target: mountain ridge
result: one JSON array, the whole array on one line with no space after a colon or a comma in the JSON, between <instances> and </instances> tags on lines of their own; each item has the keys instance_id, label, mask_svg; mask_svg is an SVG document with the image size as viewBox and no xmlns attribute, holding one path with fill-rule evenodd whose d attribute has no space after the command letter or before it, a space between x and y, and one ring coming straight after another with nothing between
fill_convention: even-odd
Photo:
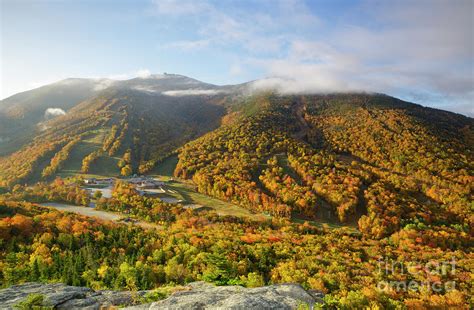
<instances>
[{"instance_id":1,"label":"mountain ridge","mask_svg":"<svg viewBox=\"0 0 474 310\"><path fill-rule=\"evenodd\" d=\"M99 111L101 107L96 103L107 97L112 100L114 96L129 97L135 98L131 101L140 106L143 102L155 101L154 105L168 103L164 109L162 106L160 113L172 107L171 103L179 105L179 102L204 101L214 102L214 108L219 105L221 110L219 118L225 121L233 117L231 111L239 110L241 105L249 98L274 91L270 90L259 91L252 87L259 80L235 85L226 85L220 86L202 82L182 75L165 73L160 75L153 75L125 80L69 78L40 88L15 95L0 101L0 156L10 154L33 140L34 136L42 136L45 130L52 125L58 125L61 121L75 118L76 115L66 115L70 113L86 113L85 117L95 111ZM410 108L424 109L445 117L456 114L463 123L469 123L469 117L451 112L425 107L404 101L405 105L398 104L398 108ZM351 95L385 96L387 102L392 100L390 96L382 94L358 92L359 93L333 93L338 96ZM330 94L310 95L309 96L325 96ZM148 109L153 110L153 106L147 105ZM49 110L53 110L53 114L49 115Z\"/></svg>"},{"instance_id":2,"label":"mountain ridge","mask_svg":"<svg viewBox=\"0 0 474 310\"><path fill-rule=\"evenodd\" d=\"M205 89L218 89L227 92L242 92L249 95L261 92L274 92L283 95L317 95L340 94L361 94L393 96L387 94L370 91L358 90L360 91L296 91L282 91L278 85L256 85L259 83L274 80L278 80L284 84L285 79L269 77L236 84L228 84L220 85L204 82L184 75L172 73L164 73L162 74L151 74L141 77L135 77L127 79L97 78L70 77L45 85L32 89L20 92L0 100L0 113L4 111L11 102L18 97L22 98L30 96L34 96L33 93L44 90L49 90L53 87L71 85L85 87L89 84L89 87L98 91L104 90L108 88L132 88L141 82L156 82L173 79L179 79L187 81L187 85L181 85L177 88L183 88L190 85L195 85ZM427 108L461 115L472 118L472 117L460 113L427 106L420 104L412 103ZM146 89L141 90L146 91Z\"/></svg>"}]
</instances>

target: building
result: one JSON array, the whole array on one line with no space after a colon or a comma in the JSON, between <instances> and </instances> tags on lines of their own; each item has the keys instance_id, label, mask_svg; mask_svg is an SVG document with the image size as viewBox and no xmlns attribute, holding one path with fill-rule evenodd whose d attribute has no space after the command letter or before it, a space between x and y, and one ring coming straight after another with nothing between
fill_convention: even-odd
<instances>
[{"instance_id":1,"label":"building","mask_svg":"<svg viewBox=\"0 0 474 310\"><path fill-rule=\"evenodd\" d=\"M138 194L142 196L155 196L166 193L165 192L165 190L161 188L153 189L144 189L146 190L137 189Z\"/></svg>"},{"instance_id":2,"label":"building","mask_svg":"<svg viewBox=\"0 0 474 310\"><path fill-rule=\"evenodd\" d=\"M137 189L154 189L159 187L160 186L165 185L161 182L157 182L153 181L146 180L148 181L144 181L140 183L139 183L136 185Z\"/></svg>"},{"instance_id":3,"label":"building","mask_svg":"<svg viewBox=\"0 0 474 310\"><path fill-rule=\"evenodd\" d=\"M90 185L109 185L113 184L114 180L111 178L103 178L99 179L95 178L86 178L84 181L85 184Z\"/></svg>"},{"instance_id":4,"label":"building","mask_svg":"<svg viewBox=\"0 0 474 310\"><path fill-rule=\"evenodd\" d=\"M97 184L96 181L96 179L94 178L86 178L84 181L85 184L90 185L95 184L93 185Z\"/></svg>"},{"instance_id":5,"label":"building","mask_svg":"<svg viewBox=\"0 0 474 310\"><path fill-rule=\"evenodd\" d=\"M148 177L142 176L134 176L130 178L125 181L130 184L135 185L137 189L154 189L162 186L166 184L162 181L158 180Z\"/></svg>"}]
</instances>

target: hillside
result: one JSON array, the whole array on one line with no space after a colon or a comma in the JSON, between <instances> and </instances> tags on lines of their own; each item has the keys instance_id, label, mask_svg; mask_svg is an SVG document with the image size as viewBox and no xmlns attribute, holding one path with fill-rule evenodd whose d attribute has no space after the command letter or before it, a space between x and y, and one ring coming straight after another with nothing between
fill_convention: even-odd
<instances>
[{"instance_id":1,"label":"hillside","mask_svg":"<svg viewBox=\"0 0 474 310\"><path fill-rule=\"evenodd\" d=\"M95 79L73 78L67 79L35 89L17 94L0 101L0 156L12 153L33 140L36 136L40 135L50 127L50 119L59 118L55 123L62 123L64 119L59 116L66 114L71 114L67 119L74 118L85 110L100 112L101 106L96 102L102 100L113 99L114 92L132 96L140 104L146 102L160 102L164 101L171 105L178 98L197 100L202 97L228 93L229 91L236 90L240 86L218 86L201 82L181 75L172 74L152 75L146 78L136 78L128 80ZM177 111L168 111L166 106L156 108L157 114L165 115L170 112L170 116ZM132 98L129 103L134 102Z\"/></svg>"},{"instance_id":2,"label":"hillside","mask_svg":"<svg viewBox=\"0 0 474 310\"><path fill-rule=\"evenodd\" d=\"M97 94L102 89L102 85L107 85L107 80L73 79L69 79L32 90L20 93L0 101L0 156L7 154L18 149L25 143L31 140L42 128L41 123L56 115L66 112L79 103Z\"/></svg>"},{"instance_id":3,"label":"hillside","mask_svg":"<svg viewBox=\"0 0 474 310\"><path fill-rule=\"evenodd\" d=\"M144 290L156 290L147 296L155 300L165 298L177 286L184 286L195 281L206 281L219 286L213 289L188 290L152 305L162 309L174 305L185 310L203 300L202 309L211 304L223 307L240 304L252 308L261 302L273 305L279 298L279 288L296 299L311 303L311 298L298 286L275 285L287 283L298 283L314 297L323 298L323 309L426 309L440 308L467 309L472 302L472 262L474 255L469 245L452 244L456 233L441 230L430 236L417 227L407 227L401 232L380 240L375 240L350 233L344 229L333 230L315 227L307 223L295 224L283 219L262 219L219 215L214 212L185 210L180 206L170 206L157 200L139 196L128 190L122 191L114 198L104 201L107 205L120 207L126 210L139 210L140 215L163 225L163 229L143 229L134 224L116 223L42 207L26 201L70 201L76 204L88 199L88 194L79 187L57 180L51 184L40 184L27 188L17 188L10 194L0 195L0 235L4 246L0 247L0 282L2 288L27 282L43 282L56 283L49 285L28 284L1 291L0 300L10 305L23 301L30 302L50 301L58 302L70 300L70 304L91 305L99 303L126 304L131 296L136 298L142 296ZM288 309L300 309L306 305L300 303L296 306L286 298L291 305ZM66 287L57 282L75 286L86 286L91 289ZM432 269L435 263L441 264L442 273ZM131 292L114 293L106 290L127 290ZM415 288L407 291L406 283Z\"/></svg>"},{"instance_id":4,"label":"hillside","mask_svg":"<svg viewBox=\"0 0 474 310\"><path fill-rule=\"evenodd\" d=\"M471 232L474 223L471 209L474 165L473 119L447 112L426 108L382 95L353 94L298 96L279 96L270 94L255 97L241 106L234 122L185 145L179 152L179 160L175 174L183 178L192 179L199 191L221 199L228 200L259 212L265 212L275 216L305 219L330 219L357 224L364 235L377 238L388 236L404 228L413 227L425 232L424 243L436 242L434 236L440 229L453 236L448 246L456 248L468 244L467 232Z\"/></svg>"},{"instance_id":5,"label":"hillside","mask_svg":"<svg viewBox=\"0 0 474 310\"><path fill-rule=\"evenodd\" d=\"M113 176L149 173L171 153L179 153L174 176L192 180L199 192L237 204L255 212L261 212L278 217L346 224L357 227L368 236L380 238L414 225L428 231L432 226L447 225L445 230L462 233L474 225L469 207L472 203L474 140L474 120L457 114L423 107L380 94L281 95L270 92L247 96L243 94L249 85L217 86L179 75L165 74L123 81L106 81L108 87L96 93L81 92L91 98L69 106L61 105L68 113L39 123L44 129L16 152L0 159L0 185L7 187L20 183L27 183L80 174ZM44 102L40 101L29 110L38 111L44 107ZM50 97L56 93L57 84L53 84ZM17 96L2 102L4 107ZM78 99L71 95L71 103ZM36 92L48 93L41 88ZM462 237L455 242L464 242Z\"/></svg>"},{"instance_id":6,"label":"hillside","mask_svg":"<svg viewBox=\"0 0 474 310\"><path fill-rule=\"evenodd\" d=\"M37 104L31 104L34 108L23 112L25 116L31 118L29 130L25 130L25 134L33 135L30 143L6 132L2 134L6 137L1 149L7 152L10 142L15 141L18 151L0 159L0 184L9 185L24 182L34 182L57 174L66 175L81 173L91 173L115 175L147 172L160 159L186 142L218 127L225 110L222 103L225 99L225 94L220 92L222 88L177 75L162 75L143 79L109 82L108 87L94 94L84 93L85 100L78 102L71 95L70 102L74 103L67 107L59 104L53 107L63 109L67 113L48 120L40 119L38 110L44 112L45 104L39 98ZM3 106L8 106L7 112L13 109L14 96L1 102ZM31 93L43 91L39 89Z\"/></svg>"},{"instance_id":7,"label":"hillside","mask_svg":"<svg viewBox=\"0 0 474 310\"><path fill-rule=\"evenodd\" d=\"M36 131L30 142L21 143L19 150L0 159L0 262L0 287L29 282L55 282L88 287L96 292L83 288L84 298L70 302L97 304L104 296L102 290L157 290L152 297L164 299L173 287L199 281L214 283L219 287L203 293L188 290L180 300L176 295L152 305L159 307L182 302L184 308L202 295L208 305L232 304L252 292L275 291L275 284L298 283L306 290L316 290L323 299L325 309L397 309L468 308L472 303L472 262L474 158L474 119L425 107L378 94L283 95L272 92L246 94L249 85L215 86L177 75L167 75L119 82L70 107L65 115L41 121L42 131ZM91 197L80 178L90 175L126 176L134 173L158 175L171 196L182 202L173 204L156 197L143 196L131 185L117 179L109 197ZM107 217L99 218L88 215L98 211L85 207L75 207L87 212L75 214L72 205L89 206L91 201ZM214 293L233 291L238 284L235 296L214 300ZM59 210L43 207L53 202L61 206ZM413 290L400 287L413 283L420 286ZM190 203L206 207L198 209L188 208ZM442 267L442 273L430 269L433 265Z\"/></svg>"}]
</instances>

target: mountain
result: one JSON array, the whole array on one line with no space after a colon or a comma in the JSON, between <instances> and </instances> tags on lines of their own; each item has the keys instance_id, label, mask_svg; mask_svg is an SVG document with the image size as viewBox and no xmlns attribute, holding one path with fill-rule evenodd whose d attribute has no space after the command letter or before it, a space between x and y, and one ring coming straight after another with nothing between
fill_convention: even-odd
<instances>
[{"instance_id":1,"label":"mountain","mask_svg":"<svg viewBox=\"0 0 474 310\"><path fill-rule=\"evenodd\" d=\"M474 119L460 115L424 107L381 94L280 95L272 91L248 94L252 84L221 86L204 83L181 75L165 74L123 81L70 79L8 98L0 104L10 122L29 120L32 138L26 143L17 143L18 151L0 159L0 184L5 186L74 174L123 175L150 173L164 158L174 153L179 155L175 175L193 181L200 192L241 205L252 210L277 216L301 219L321 219L358 225L368 236L383 237L409 225L441 223L472 227L473 219L467 206L472 204L474 137ZM42 118L47 107L62 109L66 113L51 119Z\"/></svg>"},{"instance_id":2,"label":"mountain","mask_svg":"<svg viewBox=\"0 0 474 310\"><path fill-rule=\"evenodd\" d=\"M156 75L127 81L91 80L90 92L51 106L42 101L25 104L23 115L32 119L29 135L23 141L15 140L17 151L6 150L0 160L0 236L2 241L0 282L5 286L29 282L63 282L69 285L89 287L97 292L77 287L84 295L61 304L94 305L117 294L125 305L129 294L100 290L125 289L143 293L145 300L132 293L133 301L162 299L175 290L186 289L154 305L159 308L169 305L236 305L241 300L274 305L276 287L250 288L283 283L297 283L323 299L325 309L396 309L467 308L471 300L472 249L474 230L474 119L406 102L383 94L363 93L310 94L282 94L275 90L255 91L255 83L224 86L211 85L179 75ZM81 179L87 176L128 176L135 173L174 176L165 180L160 197L143 196L131 185L116 179L111 198L92 197ZM54 284L59 291L51 294L39 286L39 295L27 284L23 308L57 298L65 286ZM72 208L64 204L89 205L91 199L102 213L113 212L117 220L111 223L92 216L95 210L83 207ZM202 280L220 285L200 290L185 288L180 285ZM42 207L35 202L45 202L72 211L79 209L89 216ZM225 300L214 300L215 295L229 290L237 292ZM182 203L172 204L164 200L176 195ZM44 118L47 108L63 109L64 113L57 111ZM22 122L11 114L4 116L14 124ZM249 288L229 287L224 285L243 285ZM304 298L304 302L311 306L313 300ZM18 300L5 299L11 306ZM295 295L307 294L300 289Z\"/></svg>"},{"instance_id":3,"label":"mountain","mask_svg":"<svg viewBox=\"0 0 474 310\"><path fill-rule=\"evenodd\" d=\"M37 124L48 119L48 109L55 109L52 116L56 113L63 111L67 111L79 103L91 97L99 92L102 84L108 82L106 80L74 79L67 79L62 81L35 89L17 94L0 101L0 155L16 150L24 143L30 140L35 133L39 128Z\"/></svg>"},{"instance_id":4,"label":"mountain","mask_svg":"<svg viewBox=\"0 0 474 310\"><path fill-rule=\"evenodd\" d=\"M356 224L364 235L379 239L411 226L434 232L442 225L450 232L471 230L474 224L471 210L474 164L474 119L405 102L385 95L370 94L292 95L265 94L254 97L240 107L234 122L185 145L179 152L179 160L175 172L177 176L192 180L200 192L236 203L258 212L263 212L279 217L302 219L318 219ZM466 235L452 240L451 246L457 247L468 242Z\"/></svg>"},{"instance_id":5,"label":"mountain","mask_svg":"<svg viewBox=\"0 0 474 310\"><path fill-rule=\"evenodd\" d=\"M145 172L152 168L155 162L184 143L218 127L221 119L226 112L224 105L229 88L216 86L178 75L165 74L123 81L70 79L8 98L1 102L3 118L12 123L19 129L19 134L14 133L8 128L1 129L2 149L5 154L14 149L19 150L9 156L5 156L1 161L3 183L10 184L28 180L34 181L61 171L70 154L73 159L65 169L75 172L89 172L89 165L98 159L102 161L98 167L113 167L113 173L118 174L121 170L116 166L122 157L126 157L123 166L126 171ZM46 118L47 110L63 111L55 118Z\"/></svg>"},{"instance_id":6,"label":"mountain","mask_svg":"<svg viewBox=\"0 0 474 310\"><path fill-rule=\"evenodd\" d=\"M0 156L5 155L19 149L23 145L44 129L48 120L56 116L60 116L66 113L77 105L87 100L91 100L99 96L105 91L117 91L146 94L150 97L154 95L162 95L171 97L195 95L212 95L228 91L230 87L220 87L195 80L184 76L171 74L153 75L146 78L139 78L123 81L119 81L107 79L92 79L72 78L35 89L17 94L0 101Z\"/></svg>"}]
</instances>

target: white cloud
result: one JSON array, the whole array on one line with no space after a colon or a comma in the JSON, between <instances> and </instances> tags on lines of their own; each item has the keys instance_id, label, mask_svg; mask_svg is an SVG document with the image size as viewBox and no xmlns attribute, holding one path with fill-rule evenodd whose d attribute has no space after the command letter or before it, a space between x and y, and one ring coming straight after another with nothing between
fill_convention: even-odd
<instances>
[{"instance_id":1,"label":"white cloud","mask_svg":"<svg viewBox=\"0 0 474 310\"><path fill-rule=\"evenodd\" d=\"M136 76L140 78L147 78L151 76L151 74L150 70L146 69L141 69L136 72Z\"/></svg>"},{"instance_id":2,"label":"white cloud","mask_svg":"<svg viewBox=\"0 0 474 310\"><path fill-rule=\"evenodd\" d=\"M187 90L174 90L166 91L162 92L163 95L176 97L181 96L200 95L215 95L222 92L223 91L215 90L210 90L194 89L191 89Z\"/></svg>"},{"instance_id":3,"label":"white cloud","mask_svg":"<svg viewBox=\"0 0 474 310\"><path fill-rule=\"evenodd\" d=\"M138 91L147 92L155 93L158 92L157 90L152 87L148 86L144 86L138 85L139 86L135 86L131 88Z\"/></svg>"},{"instance_id":4,"label":"white cloud","mask_svg":"<svg viewBox=\"0 0 474 310\"><path fill-rule=\"evenodd\" d=\"M233 3L224 6L214 2L199 1L191 2L171 1L155 2L158 12L187 17L195 25L198 38L173 42L167 47L185 50L208 48L214 51L220 48L240 58L241 65L230 65L229 76L239 75L243 64L250 71L258 71L275 79L267 79L258 83L273 85L284 92L376 91L394 95L413 94L403 99L423 98L421 103L431 105L452 102L453 110L466 107L474 101L474 19L472 15L474 4L473 0L459 0L452 2L441 0L405 0L393 2L366 1L356 5L352 11L341 12L341 18L323 19L303 1L296 0L260 1L253 11Z\"/></svg>"},{"instance_id":5,"label":"white cloud","mask_svg":"<svg viewBox=\"0 0 474 310\"><path fill-rule=\"evenodd\" d=\"M97 79L96 81L96 85L94 86L94 90L96 91L100 91L110 87L114 85L117 82L111 79Z\"/></svg>"},{"instance_id":6,"label":"white cloud","mask_svg":"<svg viewBox=\"0 0 474 310\"><path fill-rule=\"evenodd\" d=\"M271 85L283 92L371 91L393 94L412 93L403 99L412 100L421 99L422 103L445 108L451 105L451 110L471 114L474 100L474 54L473 19L471 13L474 8L474 1L458 1L452 6L440 1L422 1L421 4L412 2L399 6L387 2L378 6L374 13L379 19L390 22L382 28L353 26L340 27L323 40L308 40L296 39L291 42L285 54L279 57L255 58L248 60L250 64L260 68L268 75L280 78L262 81L262 86Z\"/></svg>"},{"instance_id":7,"label":"white cloud","mask_svg":"<svg viewBox=\"0 0 474 310\"><path fill-rule=\"evenodd\" d=\"M153 1L157 13L164 17L175 17L178 23L178 18L185 18L190 22L195 22L195 30L199 37L195 39L178 40L169 43L164 47L185 50L193 50L208 47L222 47L226 48L232 46L243 48L249 53L255 54L262 53L277 53L284 47L286 40L284 33L294 33L294 26L303 26L312 27L320 24L319 19L310 13L303 0L283 0L272 2L263 2L269 7L278 9L278 16L273 16L265 11L250 11L235 4L217 5L208 1L175 1L171 0L163 1Z\"/></svg>"},{"instance_id":8,"label":"white cloud","mask_svg":"<svg viewBox=\"0 0 474 310\"><path fill-rule=\"evenodd\" d=\"M283 23L288 26L299 27L309 27L318 26L322 23L321 19L317 16L311 13L311 9L308 7L304 1L296 0L281 0L276 2L279 7L279 9L282 14L282 18L284 18Z\"/></svg>"},{"instance_id":9,"label":"white cloud","mask_svg":"<svg viewBox=\"0 0 474 310\"><path fill-rule=\"evenodd\" d=\"M47 108L44 114L45 118L51 117L55 117L63 115L67 114L66 113L63 109L59 108Z\"/></svg>"},{"instance_id":10,"label":"white cloud","mask_svg":"<svg viewBox=\"0 0 474 310\"><path fill-rule=\"evenodd\" d=\"M107 79L116 80L125 80L135 78L149 78L152 76L152 72L149 69L143 68L132 72L122 73L110 75L107 76Z\"/></svg>"}]
</instances>

